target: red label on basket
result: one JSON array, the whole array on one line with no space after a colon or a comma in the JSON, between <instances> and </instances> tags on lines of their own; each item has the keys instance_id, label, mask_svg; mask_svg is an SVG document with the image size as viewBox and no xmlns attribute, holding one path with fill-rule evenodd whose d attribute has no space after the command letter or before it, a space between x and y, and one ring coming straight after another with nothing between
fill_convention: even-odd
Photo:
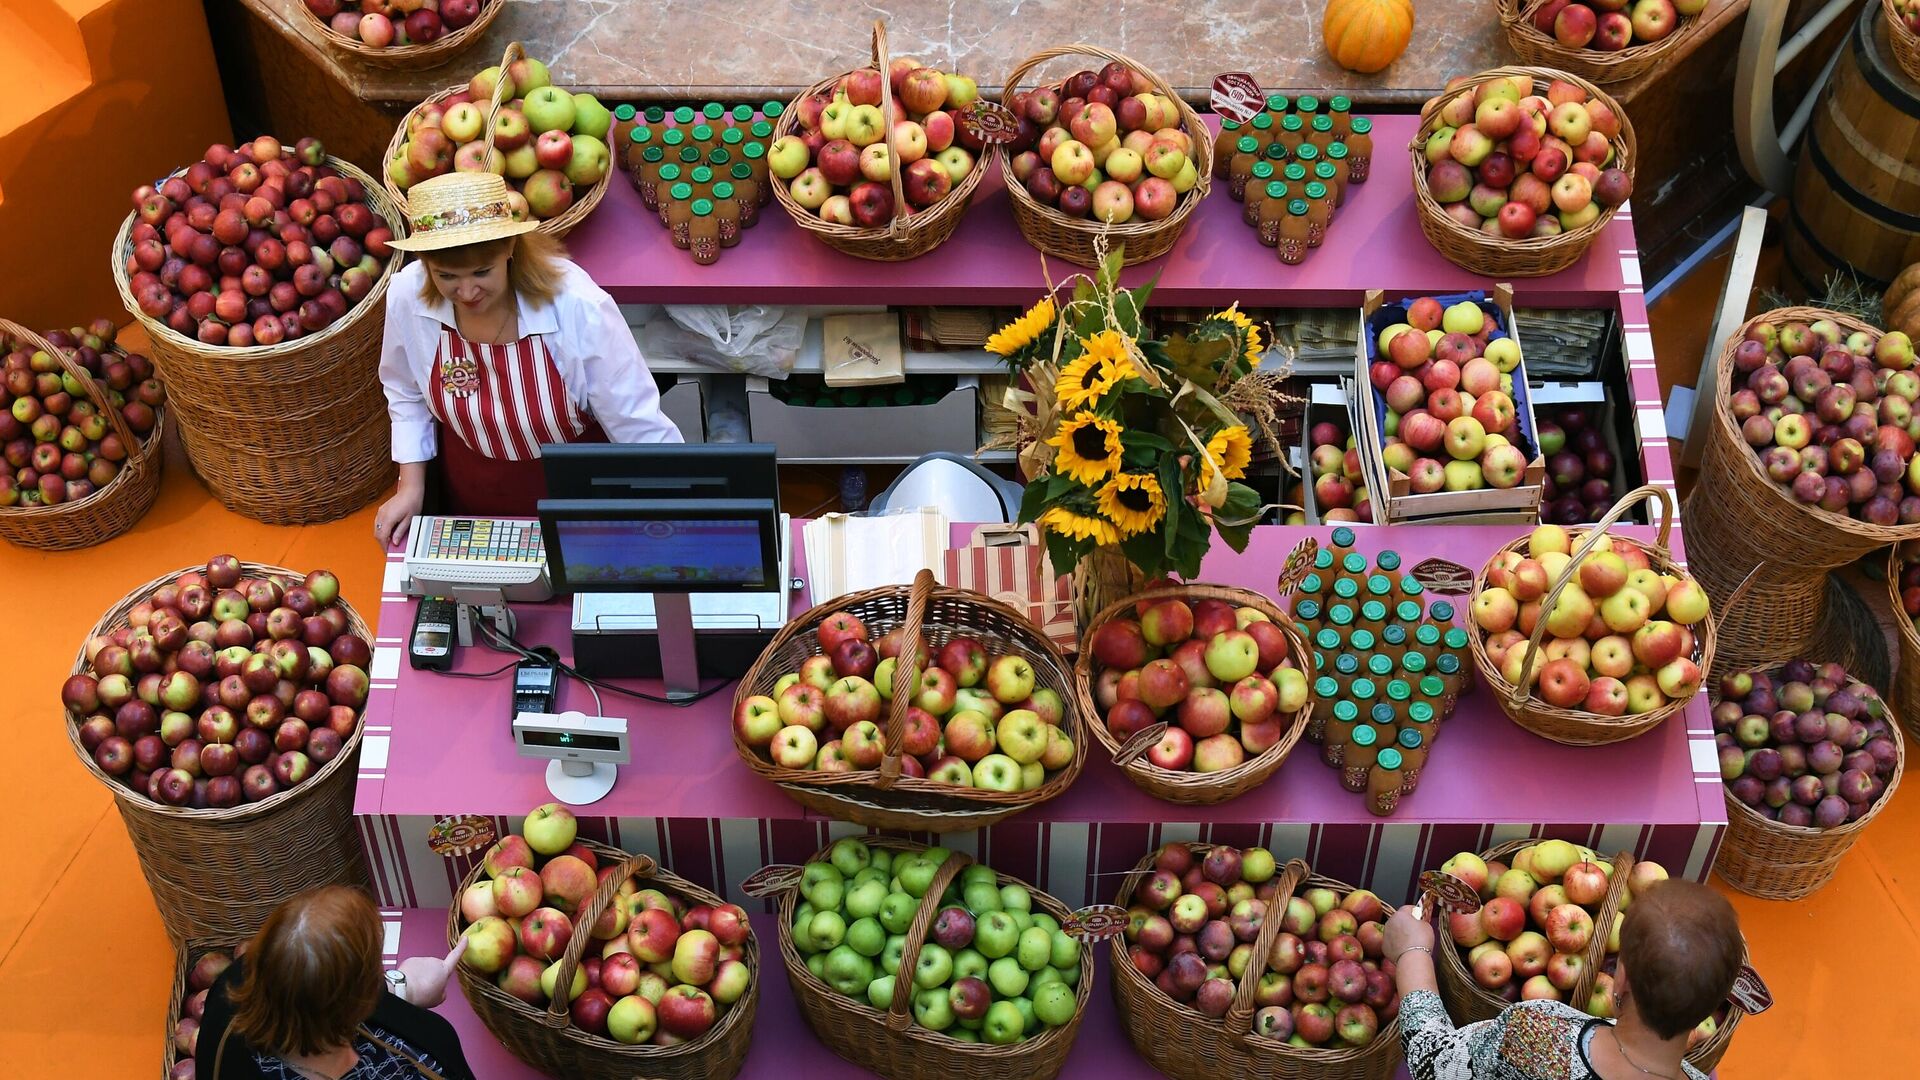
<instances>
[{"instance_id":1,"label":"red label on basket","mask_svg":"<svg viewBox=\"0 0 1920 1080\"><path fill-rule=\"evenodd\" d=\"M796 888L802 880L803 868L788 864L773 864L754 872L741 882L741 891L747 895L758 898L765 898L777 896Z\"/></svg>"},{"instance_id":2,"label":"red label on basket","mask_svg":"<svg viewBox=\"0 0 1920 1080\"><path fill-rule=\"evenodd\" d=\"M1020 122L1010 109L998 103L977 99L967 108L959 111L955 117L956 123L978 141L984 144L1007 144L1013 142L1020 134Z\"/></svg>"},{"instance_id":3,"label":"red label on basket","mask_svg":"<svg viewBox=\"0 0 1920 1080\"><path fill-rule=\"evenodd\" d=\"M1277 582L1277 594L1285 597L1293 591L1310 571L1319 550L1319 545L1316 538L1310 536L1303 539L1289 555L1284 563Z\"/></svg>"},{"instance_id":4,"label":"red label on basket","mask_svg":"<svg viewBox=\"0 0 1920 1080\"><path fill-rule=\"evenodd\" d=\"M1478 911L1482 905L1477 891L1459 878L1439 870L1429 870L1422 873L1420 880L1420 892L1435 899L1434 907L1456 914L1468 914Z\"/></svg>"},{"instance_id":5,"label":"red label on basket","mask_svg":"<svg viewBox=\"0 0 1920 1080\"><path fill-rule=\"evenodd\" d=\"M1114 764L1124 766L1137 759L1164 737L1169 726L1166 722L1160 722L1143 729L1127 740L1113 756Z\"/></svg>"},{"instance_id":6,"label":"red label on basket","mask_svg":"<svg viewBox=\"0 0 1920 1080\"><path fill-rule=\"evenodd\" d=\"M1728 999L1751 1015L1763 1012L1773 1006L1773 999L1770 992L1756 971L1749 965L1743 965L1737 976Z\"/></svg>"},{"instance_id":7,"label":"red label on basket","mask_svg":"<svg viewBox=\"0 0 1920 1080\"><path fill-rule=\"evenodd\" d=\"M1264 96L1258 83L1251 74L1244 72L1229 72L1216 76L1211 85L1210 105L1214 112L1239 123L1244 123L1260 112L1264 104Z\"/></svg>"},{"instance_id":8,"label":"red label on basket","mask_svg":"<svg viewBox=\"0 0 1920 1080\"><path fill-rule=\"evenodd\" d=\"M1126 909L1110 904L1086 906L1073 912L1061 921L1061 930L1070 937L1083 941L1099 941L1111 938L1124 932L1129 918Z\"/></svg>"},{"instance_id":9,"label":"red label on basket","mask_svg":"<svg viewBox=\"0 0 1920 1080\"><path fill-rule=\"evenodd\" d=\"M1473 572L1457 562L1435 557L1424 560L1411 568L1410 575L1428 591L1445 595L1466 595L1472 591Z\"/></svg>"}]
</instances>

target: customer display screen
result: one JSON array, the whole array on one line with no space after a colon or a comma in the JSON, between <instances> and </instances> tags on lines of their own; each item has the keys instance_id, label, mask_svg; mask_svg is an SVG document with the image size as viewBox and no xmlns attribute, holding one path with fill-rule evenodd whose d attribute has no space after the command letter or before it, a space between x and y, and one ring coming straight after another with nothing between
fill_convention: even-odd
<instances>
[{"instance_id":1,"label":"customer display screen","mask_svg":"<svg viewBox=\"0 0 1920 1080\"><path fill-rule=\"evenodd\" d=\"M580 520L554 521L568 585L578 590L599 586L722 586L748 588L767 586L767 568L763 559L762 526L758 520Z\"/></svg>"}]
</instances>

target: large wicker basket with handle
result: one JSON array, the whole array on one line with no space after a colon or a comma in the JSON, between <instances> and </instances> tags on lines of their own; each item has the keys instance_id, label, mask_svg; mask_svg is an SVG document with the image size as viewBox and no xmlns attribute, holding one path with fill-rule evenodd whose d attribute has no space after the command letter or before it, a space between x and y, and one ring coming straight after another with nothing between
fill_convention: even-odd
<instances>
[{"instance_id":1,"label":"large wicker basket with handle","mask_svg":"<svg viewBox=\"0 0 1920 1080\"><path fill-rule=\"evenodd\" d=\"M299 13L294 17L306 20L327 47L347 61L373 68L426 71L448 63L467 48L478 43L509 0L482 0L479 15L468 25L444 34L432 42L376 47L361 40L338 33L305 2L294 4Z\"/></svg>"},{"instance_id":2,"label":"large wicker basket with handle","mask_svg":"<svg viewBox=\"0 0 1920 1080\"><path fill-rule=\"evenodd\" d=\"M19 505L0 507L0 538L19 546L44 550L68 550L97 544L129 531L152 506L160 489L168 413L164 406L156 409L154 427L144 440L133 433L119 409L111 404L103 387L63 350L21 325L0 318L0 353L8 340L53 357L70 380L77 382L127 453L113 480L84 499L50 505Z\"/></svg>"},{"instance_id":3,"label":"large wicker basket with handle","mask_svg":"<svg viewBox=\"0 0 1920 1080\"><path fill-rule=\"evenodd\" d=\"M1916 83L1920 83L1920 35L1900 17L1896 0L1880 0L1883 14L1888 23L1888 38L1897 63L1907 76Z\"/></svg>"},{"instance_id":4,"label":"large wicker basket with handle","mask_svg":"<svg viewBox=\"0 0 1920 1080\"><path fill-rule=\"evenodd\" d=\"M1539 10L1550 7L1552 0L1496 0L1496 9L1508 45L1523 63L1561 69L1601 84L1623 83L1643 75L1665 61L1677 61L1681 54L1678 46L1701 30L1711 17L1705 10L1694 16L1678 18L1678 23L1668 35L1654 42L1634 41L1626 47L1610 51L1562 44L1551 32L1540 29L1532 22Z\"/></svg>"},{"instance_id":5,"label":"large wicker basket with handle","mask_svg":"<svg viewBox=\"0 0 1920 1080\"><path fill-rule=\"evenodd\" d=\"M1123 54L1090 44L1079 43L1048 48L1027 57L1005 78L1003 101L1010 103L1026 77L1048 62L1063 57L1086 57L1109 63L1122 62L1147 77L1156 92L1173 102L1179 113L1182 129L1192 141L1191 152L1198 178L1194 188L1181 195L1172 213L1159 220L1137 219L1113 225L1093 218L1072 218L1034 198L1013 174L1010 161L1003 160L1002 173L1017 225L1029 244L1041 252L1086 267L1098 267L1103 251L1124 248L1125 263L1129 265L1158 258L1171 250L1209 189L1213 170L1213 136L1198 116L1161 76Z\"/></svg>"},{"instance_id":6,"label":"large wicker basket with handle","mask_svg":"<svg viewBox=\"0 0 1920 1080\"><path fill-rule=\"evenodd\" d=\"M112 793L169 936L177 942L200 937L234 941L252 935L281 901L310 888L335 884L367 887L368 871L353 816L353 800L364 717L337 754L305 782L283 789L263 800L220 809L196 809L158 803L104 772L80 740L79 719L67 713L62 719L71 744L83 767ZM183 568L137 586L106 612L87 635L70 672L78 675L89 668L85 642L128 625L128 614L161 587L194 568ZM281 567L247 562L242 564L244 576L298 580L302 575ZM359 614L341 599L351 632L371 643L374 635Z\"/></svg>"},{"instance_id":7,"label":"large wicker basket with handle","mask_svg":"<svg viewBox=\"0 0 1920 1080\"><path fill-rule=\"evenodd\" d=\"M1896 624L1899 644L1897 671L1894 686L1892 705L1898 719L1910 736L1920 734L1920 630L1905 609L1900 581L1912 555L1909 544L1890 546L1886 571L1893 620Z\"/></svg>"},{"instance_id":8,"label":"large wicker basket with handle","mask_svg":"<svg viewBox=\"0 0 1920 1080\"><path fill-rule=\"evenodd\" d=\"M626 1080L635 1076L669 1080L732 1080L745 1060L756 1012L758 990L763 971L756 939L750 933L744 946L744 961L753 974L748 990L699 1038L676 1045L627 1044L583 1030L571 1022L568 1003L561 994L542 1009L504 991L495 981L459 963L456 968L458 979L472 1009L489 1031L514 1055L547 1075L582 1080ZM635 875L697 904L722 905L722 898L662 868L647 855L637 855L594 841L582 840L604 867L616 868L603 877L577 919L553 985L569 987L593 935L587 933L614 900L623 882ZM467 886L485 878L485 864L477 862L456 890L448 914L447 943L451 947L463 932L459 898Z\"/></svg>"},{"instance_id":9,"label":"large wicker basket with handle","mask_svg":"<svg viewBox=\"0 0 1920 1080\"><path fill-rule=\"evenodd\" d=\"M937 585L929 572L922 569L912 586L885 586L838 597L786 623L737 686L735 711L752 696L768 695L779 678L816 653L816 633L829 614L846 611L860 619L873 634L903 626L905 641L925 640L933 651L955 636L971 636L1002 653L1020 656L1033 665L1035 689L1049 689L1060 695L1064 707L1060 726L1074 743L1073 758L1033 790L1003 791L958 786L900 773L911 694L893 693L884 722L885 754L879 768L839 773L780 767L745 742L735 727L735 747L745 763L802 805L832 817L868 826L939 833L982 828L1063 793L1078 775L1084 761L1087 720L1075 707L1068 667L1055 644L1015 609L978 593ZM914 656L911 649L902 651L893 681L896 688L915 685L928 657Z\"/></svg>"},{"instance_id":10,"label":"large wicker basket with handle","mask_svg":"<svg viewBox=\"0 0 1920 1080\"><path fill-rule=\"evenodd\" d=\"M1305 862L1293 859L1280 870L1279 887L1267 905L1247 966L1238 979L1234 998L1225 1016L1216 1019L1170 997L1131 963L1124 938L1114 938L1111 950L1114 997L1121 1024L1138 1053L1158 1071L1177 1080L1212 1080L1217 1077L1274 1077L1283 1080L1387 1080L1395 1075L1403 1057L1398 1016L1381 1025L1372 1041L1359 1048L1300 1046L1254 1034L1252 1027L1255 1012L1254 995L1265 973L1289 901L1302 889L1319 886L1349 893L1355 887L1311 872ZM1153 868L1157 853L1149 852L1128 877L1115 903L1124 908L1132 907L1135 888ZM1211 845L1191 844L1196 857L1202 855Z\"/></svg>"}]
</instances>

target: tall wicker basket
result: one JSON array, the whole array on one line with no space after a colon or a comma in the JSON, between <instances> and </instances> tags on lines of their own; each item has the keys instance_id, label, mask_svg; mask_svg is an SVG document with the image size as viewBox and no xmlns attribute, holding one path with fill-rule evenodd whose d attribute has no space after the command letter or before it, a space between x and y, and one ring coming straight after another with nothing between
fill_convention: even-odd
<instances>
[{"instance_id":1,"label":"tall wicker basket","mask_svg":"<svg viewBox=\"0 0 1920 1080\"><path fill-rule=\"evenodd\" d=\"M1791 306L1756 316L1723 344L1716 367L1713 416L1709 424L1703 467L1683 509L1689 540L1689 564L1711 595L1720 614L1718 663L1711 676L1777 663L1806 651L1826 609L1827 574L1889 544L1920 537L1920 525L1882 526L1799 502L1765 473L1759 458L1743 438L1730 406L1737 345L1755 325L1832 320L1846 333L1875 331L1869 324L1841 313ZM1735 609L1725 602L1751 572L1755 581L1745 601Z\"/></svg>"},{"instance_id":2,"label":"tall wicker basket","mask_svg":"<svg viewBox=\"0 0 1920 1080\"><path fill-rule=\"evenodd\" d=\"M1920 35L1900 19L1895 0L1880 0L1883 16L1888 22L1888 38L1897 63L1907 76L1916 83L1920 83Z\"/></svg>"},{"instance_id":3,"label":"tall wicker basket","mask_svg":"<svg viewBox=\"0 0 1920 1080\"><path fill-rule=\"evenodd\" d=\"M636 1076L661 1080L732 1080L745 1060L756 1013L759 984L764 972L756 939L750 934L745 945L745 962L753 973L748 990L699 1038L675 1046L629 1045L572 1026L567 1002L557 998L545 1008L536 1007L504 991L491 979L458 964L457 977L472 1009L489 1031L513 1054L542 1073L571 1080L623 1080ZM613 900L621 884L635 874L698 904L723 905L720 897L660 867L647 855L635 855L595 841L584 841L604 866L617 868L605 877L578 917L554 984L568 987L592 937L588 932ZM451 947L462 931L459 898L467 886L485 877L485 866L477 863L455 892L448 914L447 944Z\"/></svg>"},{"instance_id":4,"label":"tall wicker basket","mask_svg":"<svg viewBox=\"0 0 1920 1080\"><path fill-rule=\"evenodd\" d=\"M156 410L154 427L144 440L134 435L118 409L111 405L102 387L78 364L42 336L8 320L0 319L0 344L10 339L56 358L64 373L82 385L85 396L99 411L128 453L120 469L108 484L85 499L51 505L19 505L0 508L0 538L18 546L43 550L68 550L95 545L129 531L152 506L160 489L168 414L164 406Z\"/></svg>"},{"instance_id":5,"label":"tall wicker basket","mask_svg":"<svg viewBox=\"0 0 1920 1080\"><path fill-rule=\"evenodd\" d=\"M773 182L773 195L801 230L811 234L830 247L850 256L877 261L901 261L921 256L947 240L958 227L983 176L1001 156L997 145L986 145L968 175L955 184L946 196L931 206L908 213L900 167L889 170L896 214L885 227L865 227L829 222L797 202L785 183ZM884 74L880 80L882 114L895 115L891 80L883 76L889 71L890 55L884 20L875 20L872 30L872 65ZM829 94L845 73L820 81L803 91L774 123L773 138L794 134L799 129L800 103L813 96Z\"/></svg>"},{"instance_id":6,"label":"tall wicker basket","mask_svg":"<svg viewBox=\"0 0 1920 1080\"><path fill-rule=\"evenodd\" d=\"M81 742L76 719L69 714L62 717L71 744L83 767L112 793L169 936L177 943L200 937L236 941L252 935L281 901L306 889L333 884L368 887L368 871L353 819L354 787L364 722L345 742L339 754L305 782L257 802L224 809L193 809L159 804L102 771ZM70 673L87 670L86 641L127 625L129 612L160 587L193 568L183 568L139 585L107 610L84 639ZM248 577L299 578L295 570L248 562L242 568ZM352 632L372 643L373 633L358 613L341 599Z\"/></svg>"},{"instance_id":7,"label":"tall wicker basket","mask_svg":"<svg viewBox=\"0 0 1920 1080\"><path fill-rule=\"evenodd\" d=\"M1154 1069L1175 1080L1211 1080L1216 1077L1272 1077L1281 1080L1387 1080L1395 1075L1403 1057L1398 1016L1381 1025L1373 1041L1359 1048L1297 1046L1253 1034L1254 997L1281 927L1280 915L1298 890L1318 886L1349 893L1354 887L1311 872L1305 862L1292 860L1280 871L1279 888L1267 906L1248 966L1239 977L1233 1001L1225 1017L1213 1018L1171 998L1129 962L1125 938L1114 937L1111 952L1114 999L1122 1026L1135 1049ZM1149 852L1128 877L1115 903L1130 908L1135 888L1152 868L1157 853ZM1197 857L1210 845L1191 844Z\"/></svg>"},{"instance_id":8,"label":"tall wicker basket","mask_svg":"<svg viewBox=\"0 0 1920 1080\"><path fill-rule=\"evenodd\" d=\"M381 182L387 195L403 217L409 213L409 204L405 194L393 180L388 170L388 163L399 157L407 143L415 117L427 108L438 105L467 90L469 84L461 83L430 95L404 117L391 138L381 164ZM611 156L607 175L582 192L576 191L574 202L566 210L552 218L540 221L535 231L557 238L563 237L580 224L601 202L613 177L621 172L618 155L621 148L609 147ZM483 131L488 147L493 143L495 114L508 100L512 89L507 80L499 79L495 83L491 100L474 102L484 108ZM498 66L503 73L512 62L527 57L521 42L515 41L507 44ZM495 0L496 6L503 6L508 0Z\"/></svg>"},{"instance_id":9,"label":"tall wicker basket","mask_svg":"<svg viewBox=\"0 0 1920 1080\"><path fill-rule=\"evenodd\" d=\"M296 5L298 13L295 17L306 22L318 38L345 63L369 68L426 71L448 63L468 48L478 43L507 4L509 0L483 0L480 12L473 22L430 43L375 47L336 32L304 3Z\"/></svg>"},{"instance_id":10,"label":"tall wicker basket","mask_svg":"<svg viewBox=\"0 0 1920 1080\"><path fill-rule=\"evenodd\" d=\"M935 874L907 932L892 1002L886 1012L839 993L812 974L792 940L792 924L799 901L799 888L786 888L778 898L780 952L800 1015L823 1044L850 1063L891 1080L1052 1080L1061 1072L1084 1016L1093 980L1094 960L1090 944L1082 940L1074 1019L1009 1046L961 1041L915 1023L911 1007L914 969L947 886L972 859L953 851ZM1010 876L997 873L998 884L1028 887L1035 912L1043 911L1065 925L1072 914L1058 900ZM904 840L878 836L862 838L867 845L899 853L923 850L923 846ZM825 860L830 847L817 852L810 861Z\"/></svg>"},{"instance_id":11,"label":"tall wicker basket","mask_svg":"<svg viewBox=\"0 0 1920 1080\"><path fill-rule=\"evenodd\" d=\"M164 1031L162 1073L163 1080L171 1080L176 1062L193 1060L192 1054L182 1053L174 1039L179 1020L189 1015L187 1004L193 993L189 991L189 977L193 967L208 952L220 952L232 957L236 941L228 939L196 938L175 944L176 961Z\"/></svg>"},{"instance_id":12,"label":"tall wicker basket","mask_svg":"<svg viewBox=\"0 0 1920 1080\"><path fill-rule=\"evenodd\" d=\"M1480 986L1471 974L1460 949L1447 937L1442 923L1435 964L1442 997L1451 1020L1459 1026L1492 1019L1512 1003ZM1592 939L1584 955L1586 961L1573 990L1567 994L1567 1004L1583 1010L1609 954L1607 947L1615 922L1621 917L1628 878L1635 860L1624 852L1614 855L1609 890L1600 912L1594 916ZM1747 1012L1729 1000L1725 1022L1719 1023L1714 1034L1689 1050L1685 1060L1703 1073L1712 1071L1728 1048L1737 1025ZM1504 842L1480 854L1484 860L1505 864L1519 851L1540 842L1537 838Z\"/></svg>"},{"instance_id":13,"label":"tall wicker basket","mask_svg":"<svg viewBox=\"0 0 1920 1080\"><path fill-rule=\"evenodd\" d=\"M922 570L911 587L886 586L838 597L786 623L736 687L735 710L750 697L769 694L776 681L816 653L816 633L828 615L843 611L856 615L872 632L903 626L907 642L923 637L934 650L954 636L969 635L1004 653L1023 657L1034 667L1035 689L1047 688L1060 695L1064 707L1061 726L1074 742L1073 759L1034 789L1008 792L958 786L900 774L910 694L894 693L884 723L886 754L879 768L837 773L777 766L735 734L735 748L747 765L802 805L831 817L873 827L939 833L982 828L1064 793L1078 775L1085 760L1087 718L1076 709L1067 665L1055 644L1015 609L978 593L937 585L929 572ZM895 687L914 685L927 657L905 658L894 676Z\"/></svg>"},{"instance_id":14,"label":"tall wicker basket","mask_svg":"<svg viewBox=\"0 0 1920 1080\"><path fill-rule=\"evenodd\" d=\"M1213 169L1213 135L1197 115L1161 76L1121 53L1090 44L1078 43L1047 48L1026 58L1005 78L1003 100L1010 103L1025 78L1050 60L1068 56L1089 57L1108 63L1121 62L1146 76L1156 92L1172 101L1179 112L1182 129L1193 142L1191 153L1198 177L1195 187L1181 195L1171 215L1156 221L1138 219L1114 225L1088 218L1072 218L1034 198L1014 176L1010 161L1003 159L1002 174L1018 227L1030 245L1040 251L1086 267L1098 267L1102 251L1123 248L1127 266L1167 255L1178 240L1196 208L1210 188Z\"/></svg>"},{"instance_id":15,"label":"tall wicker basket","mask_svg":"<svg viewBox=\"0 0 1920 1080\"><path fill-rule=\"evenodd\" d=\"M1296 622L1267 597L1241 588L1204 584L1183 584L1144 592L1110 604L1087 623L1074 668L1074 699L1089 731L1133 784L1154 797L1181 805L1210 805L1232 799L1261 785L1279 769L1306 731L1314 706L1311 697L1292 719L1279 742L1233 768L1212 773L1164 769L1143 758L1134 739L1124 742L1108 729L1094 697L1093 637L1110 621L1132 614L1135 604L1173 598L1192 603L1209 598L1263 612L1287 639L1291 663L1305 673L1312 670L1312 653Z\"/></svg>"},{"instance_id":16,"label":"tall wicker basket","mask_svg":"<svg viewBox=\"0 0 1920 1080\"><path fill-rule=\"evenodd\" d=\"M113 244L113 274L124 306L150 337L151 352L190 461L215 498L231 510L270 524L303 524L335 520L364 506L388 487L393 479L384 394L377 374L387 289L400 258L394 251L374 288L341 319L317 333L273 345L244 347L208 346L143 313L133 295L126 264L135 216L129 213ZM400 216L374 179L342 159L329 157L326 164L363 186L369 206L399 236L406 234Z\"/></svg>"},{"instance_id":17,"label":"tall wicker basket","mask_svg":"<svg viewBox=\"0 0 1920 1080\"><path fill-rule=\"evenodd\" d=\"M1678 60L1678 45L1700 31L1711 17L1706 10L1693 17L1680 17L1677 26L1665 37L1651 43L1636 41L1622 49L1610 51L1563 45L1551 33L1540 30L1531 22L1538 11L1549 4L1550 0L1496 0L1496 10L1508 45L1523 63L1562 69L1603 85L1631 81L1665 61Z\"/></svg>"},{"instance_id":18,"label":"tall wicker basket","mask_svg":"<svg viewBox=\"0 0 1920 1080\"><path fill-rule=\"evenodd\" d=\"M1606 208L1594 220L1574 230L1553 236L1513 239L1468 228L1447 215L1428 187L1424 141L1440 127L1440 112L1448 99L1496 79L1518 76L1532 79L1537 92L1544 95L1549 84L1556 80L1572 83L1610 107L1619 121L1620 131L1611 141L1615 155L1611 164L1633 177L1638 150L1633 127L1622 105L1594 84L1570 72L1544 67L1512 66L1485 71L1427 101L1421 111L1421 124L1409 148L1417 213L1422 232L1435 249L1449 261L1473 273L1493 278L1546 276L1576 265L1618 210Z\"/></svg>"},{"instance_id":19,"label":"tall wicker basket","mask_svg":"<svg viewBox=\"0 0 1920 1080\"><path fill-rule=\"evenodd\" d=\"M1900 580L1908 559L1903 554L1904 545L1890 546L1886 574L1890 598L1892 618L1896 625L1899 644L1897 667L1892 704L1899 721L1910 736L1920 737L1920 630L1916 629L1914 619L1906 614L1901 595Z\"/></svg>"}]
</instances>

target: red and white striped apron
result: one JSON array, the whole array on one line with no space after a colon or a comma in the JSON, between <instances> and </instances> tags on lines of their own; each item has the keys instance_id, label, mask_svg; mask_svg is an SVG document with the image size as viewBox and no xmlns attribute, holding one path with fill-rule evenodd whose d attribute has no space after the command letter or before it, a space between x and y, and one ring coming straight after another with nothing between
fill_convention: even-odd
<instances>
[{"instance_id":1,"label":"red and white striped apron","mask_svg":"<svg viewBox=\"0 0 1920 1080\"><path fill-rule=\"evenodd\" d=\"M541 444L606 441L600 426L570 401L558 368L540 335L528 335L502 345L470 342L451 327L442 330L427 403L444 430L440 456L446 512L483 516L534 516L537 501L545 495L544 473L538 459Z\"/></svg>"}]
</instances>

